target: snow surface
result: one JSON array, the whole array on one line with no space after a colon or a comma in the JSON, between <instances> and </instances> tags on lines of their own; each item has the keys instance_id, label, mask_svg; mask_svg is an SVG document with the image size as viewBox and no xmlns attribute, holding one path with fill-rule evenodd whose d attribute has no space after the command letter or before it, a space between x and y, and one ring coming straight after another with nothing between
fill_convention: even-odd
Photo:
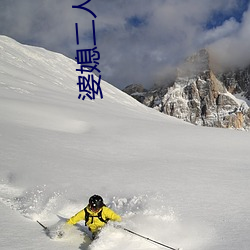
<instances>
[{"instance_id":1,"label":"snow surface","mask_svg":"<svg viewBox=\"0 0 250 250\"><path fill-rule=\"evenodd\" d=\"M193 126L144 106L106 82L101 83L104 99L97 97L95 101L77 99L78 93L76 63L62 55L39 48L22 45L7 37L0 35L0 204L1 220L0 249L41 249L138 250L164 249L163 247L131 234L121 229L114 228L112 224L103 229L98 239L92 243L84 233L86 229L83 222L66 230L65 237L50 239L36 222L37 219L52 229L64 223L58 216L69 218L85 206L92 193L102 195L107 205L121 215L123 219L122 226L157 241L175 248L179 247L185 250L250 250L250 183L249 148L250 136L249 132Z\"/></svg>"}]
</instances>

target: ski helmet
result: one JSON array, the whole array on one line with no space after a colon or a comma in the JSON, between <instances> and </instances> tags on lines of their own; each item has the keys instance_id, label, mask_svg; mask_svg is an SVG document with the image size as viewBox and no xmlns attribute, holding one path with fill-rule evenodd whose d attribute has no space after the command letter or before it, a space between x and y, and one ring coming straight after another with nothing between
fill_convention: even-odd
<instances>
[{"instance_id":1,"label":"ski helmet","mask_svg":"<svg viewBox=\"0 0 250 250\"><path fill-rule=\"evenodd\" d=\"M91 196L89 200L89 204L90 208L94 210L98 210L103 207L104 204L103 201L102 197L98 195L95 195Z\"/></svg>"}]
</instances>

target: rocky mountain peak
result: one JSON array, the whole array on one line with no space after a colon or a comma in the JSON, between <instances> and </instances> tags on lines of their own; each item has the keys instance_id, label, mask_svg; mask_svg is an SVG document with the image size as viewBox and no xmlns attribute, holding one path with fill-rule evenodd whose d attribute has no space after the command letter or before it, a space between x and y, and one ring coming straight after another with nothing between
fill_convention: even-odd
<instances>
[{"instance_id":1,"label":"rocky mountain peak","mask_svg":"<svg viewBox=\"0 0 250 250\"><path fill-rule=\"evenodd\" d=\"M189 57L178 67L177 72L177 77L193 77L197 75L201 75L206 73L209 69L210 71L210 65L209 54L207 50L206 49L202 49L190 57Z\"/></svg>"},{"instance_id":2,"label":"rocky mountain peak","mask_svg":"<svg viewBox=\"0 0 250 250\"><path fill-rule=\"evenodd\" d=\"M216 127L244 129L250 128L250 109L245 101L237 98L232 94L237 93L245 93L245 97L249 93L250 77L249 70L234 71L217 74L213 72L210 58L209 51L204 48L188 58L177 68L177 77L171 86L154 87L148 91L144 91L140 92L139 98L133 93L129 93L139 101L150 107L154 108L168 115L174 116L197 125Z\"/></svg>"}]
</instances>

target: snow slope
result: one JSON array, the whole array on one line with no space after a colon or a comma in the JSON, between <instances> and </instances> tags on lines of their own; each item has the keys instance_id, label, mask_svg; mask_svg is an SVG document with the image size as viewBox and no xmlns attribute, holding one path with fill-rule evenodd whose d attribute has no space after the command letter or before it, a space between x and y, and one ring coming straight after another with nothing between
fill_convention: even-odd
<instances>
[{"instance_id":1,"label":"snow slope","mask_svg":"<svg viewBox=\"0 0 250 250\"><path fill-rule=\"evenodd\" d=\"M79 249L102 250L106 249L137 250L163 249L157 245L109 225L102 232L99 238L92 245L84 233L84 224L70 228L63 239L51 239L45 235L37 220L52 228L60 222L57 215L68 218L84 207L87 203L89 196L96 193L102 195L107 205L113 209L123 217L122 225L131 230L172 247L180 247L186 250L209 250L216 249L225 250L250 250L250 200L250 182L249 149L250 136L248 132L199 127L185 123L144 106L106 82L101 83L104 99L97 97L95 101L85 100L78 100L77 74L75 62L61 55L39 48L22 45L7 37L0 35L0 198L1 224L0 249Z\"/></svg>"}]
</instances>

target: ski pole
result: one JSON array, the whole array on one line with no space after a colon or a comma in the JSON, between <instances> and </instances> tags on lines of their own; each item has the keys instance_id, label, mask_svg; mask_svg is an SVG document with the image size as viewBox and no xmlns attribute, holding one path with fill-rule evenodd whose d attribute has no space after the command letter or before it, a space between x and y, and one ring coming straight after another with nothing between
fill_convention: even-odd
<instances>
[{"instance_id":1,"label":"ski pole","mask_svg":"<svg viewBox=\"0 0 250 250\"><path fill-rule=\"evenodd\" d=\"M121 228L124 230L130 233L145 239L152 242L167 248L173 250L181 250L178 248L174 248L166 245L162 243L156 241L144 236L130 230L125 228Z\"/></svg>"},{"instance_id":2,"label":"ski pole","mask_svg":"<svg viewBox=\"0 0 250 250\"><path fill-rule=\"evenodd\" d=\"M43 227L45 231L49 229L48 228L42 224L42 223L37 220L37 223Z\"/></svg>"}]
</instances>

